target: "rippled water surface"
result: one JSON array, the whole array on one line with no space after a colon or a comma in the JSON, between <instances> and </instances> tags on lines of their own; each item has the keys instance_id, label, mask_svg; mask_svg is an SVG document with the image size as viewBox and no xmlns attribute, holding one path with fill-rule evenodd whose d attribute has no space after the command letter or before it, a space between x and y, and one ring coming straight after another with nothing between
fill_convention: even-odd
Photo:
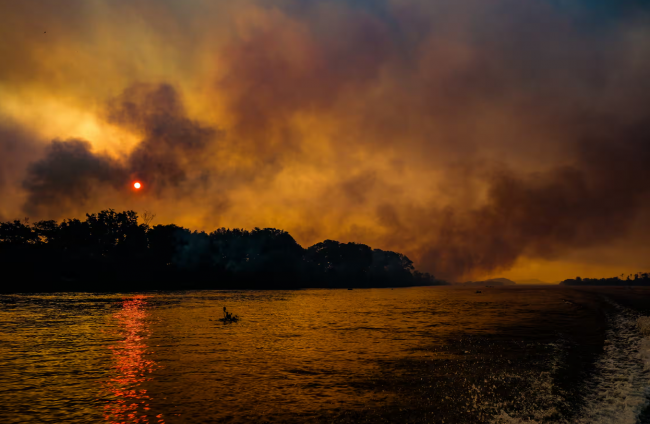
<instances>
[{"instance_id":1,"label":"rippled water surface","mask_svg":"<svg viewBox=\"0 0 650 424\"><path fill-rule=\"evenodd\" d=\"M203 291L167 293L0 295L0 423L39 422L94 423L255 422L489 422L529 420L540 422L620 422L621 413L627 414L626 422L645 422L650 362L643 363L648 341L636 325L642 315L613 302L603 293L557 287L526 287L471 289L433 288L235 292ZM224 305L243 319L237 323L219 323ZM621 379L629 382L628 386L615 385Z\"/></svg>"}]
</instances>

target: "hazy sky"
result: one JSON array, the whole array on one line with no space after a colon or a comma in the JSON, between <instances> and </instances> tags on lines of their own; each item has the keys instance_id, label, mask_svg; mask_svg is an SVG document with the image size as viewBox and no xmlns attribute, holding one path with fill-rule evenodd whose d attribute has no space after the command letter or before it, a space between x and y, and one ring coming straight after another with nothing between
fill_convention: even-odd
<instances>
[{"instance_id":1,"label":"hazy sky","mask_svg":"<svg viewBox=\"0 0 650 424\"><path fill-rule=\"evenodd\" d=\"M155 211L157 223L174 223L196 229L274 227L288 230L304 247L328 238L406 253L419 268L452 280L499 276L553 280L581 276L607 276L650 269L650 8L643 1L571 0L237 0L0 0L0 220L78 217L107 208ZM144 188L136 193L130 184L137 178Z\"/></svg>"}]
</instances>

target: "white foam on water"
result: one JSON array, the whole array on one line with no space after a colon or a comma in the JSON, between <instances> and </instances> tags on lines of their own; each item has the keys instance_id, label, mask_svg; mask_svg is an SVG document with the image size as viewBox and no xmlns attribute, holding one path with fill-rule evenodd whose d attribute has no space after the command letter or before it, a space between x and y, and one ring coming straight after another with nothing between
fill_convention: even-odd
<instances>
[{"instance_id":1,"label":"white foam on water","mask_svg":"<svg viewBox=\"0 0 650 424\"><path fill-rule=\"evenodd\" d=\"M596 363L596 371L588 385L589 389L585 397L587 404L578 423L611 424L632 424L637 423L640 414L648 405L650 394L650 376L648 372L650 365L650 317L641 317L636 313L630 310L614 304L617 314L610 319L610 327L607 331L607 341L602 355Z\"/></svg>"},{"instance_id":2,"label":"white foam on water","mask_svg":"<svg viewBox=\"0 0 650 424\"><path fill-rule=\"evenodd\" d=\"M553 417L554 408L545 408L522 416L508 413L502 410L500 414L493 417L492 423L544 423L611 424L638 424L640 414L650 405L650 317L642 316L617 304L612 304L617 313L610 316L609 327L606 333L607 339L603 353L595 363L596 371L587 383L585 397L586 405L577 418L569 420L558 420L557 416ZM550 383L544 382L542 386ZM541 395L545 396L543 389Z\"/></svg>"},{"instance_id":3,"label":"white foam on water","mask_svg":"<svg viewBox=\"0 0 650 424\"><path fill-rule=\"evenodd\" d=\"M547 345L551 350L549 355L550 365L549 371L538 374L531 374L517 376L527 380L529 384L529 388L520 394L519 398L514 401L516 405L502 404L506 407L501 409L499 414L492 417L490 422L495 424L526 423L530 424L551 422L558 423L559 412L556 408L565 403L565 398L556 393L553 380L553 375L557 372L563 357L564 344L560 342ZM519 412L511 415L505 411L515 406ZM512 378L515 376L508 376Z\"/></svg>"}]
</instances>

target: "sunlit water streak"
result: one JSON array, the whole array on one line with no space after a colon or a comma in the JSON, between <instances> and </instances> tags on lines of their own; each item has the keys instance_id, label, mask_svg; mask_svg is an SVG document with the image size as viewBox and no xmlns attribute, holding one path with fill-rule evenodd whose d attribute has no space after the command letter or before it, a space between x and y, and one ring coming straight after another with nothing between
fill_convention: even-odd
<instances>
[{"instance_id":1,"label":"sunlit water streak","mask_svg":"<svg viewBox=\"0 0 650 424\"><path fill-rule=\"evenodd\" d=\"M147 390L140 387L142 383L151 379L150 375L157 367L156 361L149 359L154 352L150 350L147 344L150 333L148 320L149 315L146 309L146 296L136 296L125 299L121 309L113 315L118 324L116 334L119 338L117 344L108 346L114 357L113 376L104 383L104 396L109 398L104 407L104 419L112 424L127 423L143 423L156 422L163 424L164 420L161 414L154 415L150 407L151 396L147 394Z\"/></svg>"},{"instance_id":2,"label":"sunlit water streak","mask_svg":"<svg viewBox=\"0 0 650 424\"><path fill-rule=\"evenodd\" d=\"M233 292L216 291L106 295L74 294L0 296L0 423L38 422L100 423L271 422L548 422L616 422L616 417L627 417L625 422L645 422L650 357L648 319L609 300L601 294L556 287L485 289L480 295L469 289L439 288ZM220 323L223 305L244 319L235 325Z\"/></svg>"}]
</instances>

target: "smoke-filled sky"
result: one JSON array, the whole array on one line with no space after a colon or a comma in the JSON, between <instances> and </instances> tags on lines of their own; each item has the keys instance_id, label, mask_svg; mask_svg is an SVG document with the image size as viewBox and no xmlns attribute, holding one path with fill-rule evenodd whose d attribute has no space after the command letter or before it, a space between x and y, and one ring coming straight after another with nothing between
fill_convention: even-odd
<instances>
[{"instance_id":1,"label":"smoke-filled sky","mask_svg":"<svg viewBox=\"0 0 650 424\"><path fill-rule=\"evenodd\" d=\"M650 5L637 0L0 0L0 220L74 218L106 208L156 212L155 223L174 223L196 229L275 227L289 231L304 247L328 238L359 242L409 255L419 269L453 281L488 277L537 278L553 281L576 276L610 276L650 269ZM144 183L140 192L130 188L135 179Z\"/></svg>"}]
</instances>

